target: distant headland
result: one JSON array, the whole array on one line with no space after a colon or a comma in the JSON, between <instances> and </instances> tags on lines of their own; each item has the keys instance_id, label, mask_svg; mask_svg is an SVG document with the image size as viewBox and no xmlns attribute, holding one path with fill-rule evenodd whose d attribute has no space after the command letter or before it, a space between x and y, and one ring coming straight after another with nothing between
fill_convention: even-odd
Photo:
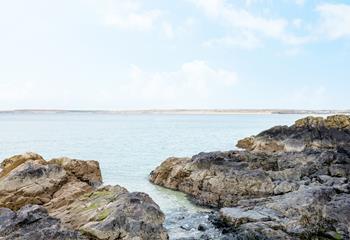
<instances>
[{"instance_id":1,"label":"distant headland","mask_svg":"<svg viewBox=\"0 0 350 240\"><path fill-rule=\"evenodd\" d=\"M252 114L350 114L350 109L346 110L313 110L291 109L149 109L127 110L75 110L53 109L16 109L12 110L0 110L0 114L25 113L48 113L52 114L56 113L60 114L69 113L75 113L108 114L149 114L190 115L216 115L214 114L222 115L226 114L229 115Z\"/></svg>"}]
</instances>

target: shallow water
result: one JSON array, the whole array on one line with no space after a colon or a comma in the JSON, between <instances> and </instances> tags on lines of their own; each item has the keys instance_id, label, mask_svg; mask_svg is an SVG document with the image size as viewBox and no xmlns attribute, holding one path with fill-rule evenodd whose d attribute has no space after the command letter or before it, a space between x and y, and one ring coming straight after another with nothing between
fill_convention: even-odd
<instances>
[{"instance_id":1,"label":"shallow water","mask_svg":"<svg viewBox=\"0 0 350 240\"><path fill-rule=\"evenodd\" d=\"M86 160L90 159L99 160L105 184L118 184L127 188L131 191L143 191L148 193L160 206L162 210L168 213L175 209L184 208L190 211L198 209L187 200L183 194L152 185L147 180L149 172L169 156L191 156L203 151L232 150L238 139L254 134L276 125L289 125L302 116L298 115L161 115L157 114L137 115L130 115L91 113L41 113L37 114L27 113L5 113L0 115L0 159L24 152L31 151L39 153L46 159L62 156Z\"/></svg>"}]
</instances>

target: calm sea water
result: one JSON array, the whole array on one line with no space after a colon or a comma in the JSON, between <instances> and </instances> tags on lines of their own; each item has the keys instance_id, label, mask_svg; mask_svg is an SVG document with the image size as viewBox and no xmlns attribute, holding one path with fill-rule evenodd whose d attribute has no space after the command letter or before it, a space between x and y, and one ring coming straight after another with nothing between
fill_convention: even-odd
<instances>
[{"instance_id":1,"label":"calm sea water","mask_svg":"<svg viewBox=\"0 0 350 240\"><path fill-rule=\"evenodd\" d=\"M147 179L149 172L169 156L191 156L202 151L233 150L237 140L260 132L275 125L289 125L302 116L298 115L155 115L130 115L82 113L76 114L69 113L55 114L42 113L38 114L21 113L11 114L0 114L0 159L24 152L31 151L39 153L46 159L63 156L86 160L90 159L99 160L105 184L118 184L127 188L131 191L143 191L149 193L165 212L174 208L183 207L190 209L196 209L187 200L183 194L161 188L150 184Z\"/></svg>"}]
</instances>

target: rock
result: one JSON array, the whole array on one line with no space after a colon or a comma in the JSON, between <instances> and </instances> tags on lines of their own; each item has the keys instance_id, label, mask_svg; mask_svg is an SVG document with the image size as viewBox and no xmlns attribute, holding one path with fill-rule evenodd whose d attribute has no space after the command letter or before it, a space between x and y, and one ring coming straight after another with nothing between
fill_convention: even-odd
<instances>
[{"instance_id":1,"label":"rock","mask_svg":"<svg viewBox=\"0 0 350 240\"><path fill-rule=\"evenodd\" d=\"M295 127L298 128L311 128L309 129L324 127L325 125L325 123L323 117L315 117L309 116L311 117L305 117L307 118L300 119L295 122Z\"/></svg>"},{"instance_id":2,"label":"rock","mask_svg":"<svg viewBox=\"0 0 350 240\"><path fill-rule=\"evenodd\" d=\"M235 236L229 239L238 240L249 240L253 239L260 240L294 240L299 239L299 238L291 236L286 233L282 230L277 227L273 226L270 226L269 224L257 222L258 223L248 223L244 225L242 225L238 230L237 228L234 235Z\"/></svg>"},{"instance_id":3,"label":"rock","mask_svg":"<svg viewBox=\"0 0 350 240\"><path fill-rule=\"evenodd\" d=\"M314 186L312 187L304 187L299 190L282 195L269 198L259 202L245 202L242 207L224 208L220 210L220 217L223 222L229 225L234 226L237 232L238 236L253 236L265 239L281 239L285 237L288 239L295 239L295 235L299 238L308 239L326 234L325 229L337 229L337 233L341 236L349 236L347 229L349 218L349 206L347 202L343 202L336 207L336 201L348 201L346 195L340 197L335 195L334 189L329 187Z\"/></svg>"},{"instance_id":4,"label":"rock","mask_svg":"<svg viewBox=\"0 0 350 240\"><path fill-rule=\"evenodd\" d=\"M83 194L87 193L87 194L94 190L93 189L93 188L86 183L85 182L75 181L69 181L61 186L61 188L56 191L52 196L52 198L49 202L45 203L45 207L50 211L56 209L57 209L63 206L66 206L77 200Z\"/></svg>"},{"instance_id":5,"label":"rock","mask_svg":"<svg viewBox=\"0 0 350 240\"><path fill-rule=\"evenodd\" d=\"M284 126L280 126L274 127L257 135L238 141L237 147L251 151L277 152L290 151L302 151L308 148L317 149L333 149L337 147L343 147L348 148L350 144L350 116L342 115L337 115L333 116L330 116L325 119L318 117L309 117L302 119L296 121L294 125L290 127Z\"/></svg>"},{"instance_id":6,"label":"rock","mask_svg":"<svg viewBox=\"0 0 350 240\"><path fill-rule=\"evenodd\" d=\"M204 231L208 230L208 226L204 224L199 224L197 229L200 231Z\"/></svg>"},{"instance_id":7,"label":"rock","mask_svg":"<svg viewBox=\"0 0 350 240\"><path fill-rule=\"evenodd\" d=\"M66 226L70 226L74 229L78 229L88 235L93 236L98 239L116 239L120 238L127 239L167 239L167 234L162 225L164 221L165 217L159 208L147 194L138 192L130 193L124 188L117 186L104 186L91 193L84 195L70 205L59 208L52 212L52 215L61 219Z\"/></svg>"},{"instance_id":8,"label":"rock","mask_svg":"<svg viewBox=\"0 0 350 240\"><path fill-rule=\"evenodd\" d=\"M318 186L310 186L306 187L303 187L297 191L278 196L271 198L270 202L262 203L260 208L265 208L269 211L273 212L273 216L279 217L278 218L286 232L290 234L310 235L324 231L323 228L327 227L326 219L322 215L322 209L332 198L332 196L336 194L333 188Z\"/></svg>"},{"instance_id":9,"label":"rock","mask_svg":"<svg viewBox=\"0 0 350 240\"><path fill-rule=\"evenodd\" d=\"M212 207L221 208L218 218L213 222L233 239L350 239L349 231L350 227L349 199L350 185L350 116L338 115L325 118L317 117L308 117L297 121L291 126L280 126L274 127L259 134L239 141L237 146L246 150L238 151L200 153L190 158L170 158L165 161L150 174L150 181L158 185L187 193L196 203Z\"/></svg>"},{"instance_id":10,"label":"rock","mask_svg":"<svg viewBox=\"0 0 350 240\"><path fill-rule=\"evenodd\" d=\"M97 161L89 160L91 161L84 161L62 157L63 158L58 158L50 160L49 163L59 165L63 167L65 171L69 172L75 176L75 177L81 181L85 182L92 186L98 186L102 184L102 178L100 169L99 164Z\"/></svg>"},{"instance_id":11,"label":"rock","mask_svg":"<svg viewBox=\"0 0 350 240\"><path fill-rule=\"evenodd\" d=\"M96 186L102 182L99 166L96 161L84 161L65 158L52 160L47 162L40 155L33 153L27 153L23 155L17 155L5 160L2 165L4 166L2 173L7 173L2 175L0 189L0 207L7 207L13 210L16 210L27 204L44 204L54 206L58 204L66 204L75 200L77 196L92 190Z\"/></svg>"},{"instance_id":12,"label":"rock","mask_svg":"<svg viewBox=\"0 0 350 240\"><path fill-rule=\"evenodd\" d=\"M286 193L298 190L299 186L299 184L294 182L287 181L283 181L277 185L274 190L274 194L277 195Z\"/></svg>"},{"instance_id":13,"label":"rock","mask_svg":"<svg viewBox=\"0 0 350 240\"><path fill-rule=\"evenodd\" d=\"M131 193L119 186L101 186L102 179L98 161L85 161L67 158L59 158L46 161L39 155L32 153L22 155L17 155L5 160L2 164L0 183L0 207L2 207L0 219L4 219L0 224L1 234L7 235L6 229L13 229L10 239L118 239L129 239L134 240L153 239L158 240L169 239L163 224L165 218L158 205L145 193ZM24 217L25 225L21 222Z\"/></svg>"},{"instance_id":14,"label":"rock","mask_svg":"<svg viewBox=\"0 0 350 240\"><path fill-rule=\"evenodd\" d=\"M230 225L237 226L250 222L261 222L270 221L271 219L270 217L259 212L254 210L244 210L240 208L223 208L221 209L220 210L220 216L222 220Z\"/></svg>"},{"instance_id":15,"label":"rock","mask_svg":"<svg viewBox=\"0 0 350 240\"><path fill-rule=\"evenodd\" d=\"M229 235L223 234L221 230L215 227L212 222L212 218L217 217L211 212L204 211L194 212L181 208L180 209L176 209L168 213L166 218L165 225L167 228L170 239L174 240L187 239L201 239L220 240Z\"/></svg>"},{"instance_id":16,"label":"rock","mask_svg":"<svg viewBox=\"0 0 350 240\"><path fill-rule=\"evenodd\" d=\"M330 222L334 225L334 229L338 236L347 236L347 238L350 238L350 227L349 229L350 221L349 217L350 215L350 194L346 194L342 193L333 197L331 201L327 203L322 212L323 217L329 222Z\"/></svg>"},{"instance_id":17,"label":"rock","mask_svg":"<svg viewBox=\"0 0 350 240\"><path fill-rule=\"evenodd\" d=\"M341 185L346 183L347 182L347 178L332 177L328 175L319 175L318 178L322 184L323 184L327 186Z\"/></svg>"},{"instance_id":18,"label":"rock","mask_svg":"<svg viewBox=\"0 0 350 240\"><path fill-rule=\"evenodd\" d=\"M252 210L243 210L235 208L230 208L225 211L221 210L221 217L223 221L229 221L240 229L244 229L246 233L251 231L251 225L247 225L247 223L259 224L261 226L266 226L267 229L278 229L291 239L294 236L299 236L299 238L307 239L328 234L324 229L335 229L340 236L350 236L347 229L349 218L349 207L346 195L341 196L335 196L335 192L332 188L322 187L306 187L302 189L283 195L270 198L268 201L252 205Z\"/></svg>"},{"instance_id":19,"label":"rock","mask_svg":"<svg viewBox=\"0 0 350 240\"><path fill-rule=\"evenodd\" d=\"M187 224L183 224L185 225L181 225L180 227L185 230L188 231L190 231L192 228Z\"/></svg>"},{"instance_id":20,"label":"rock","mask_svg":"<svg viewBox=\"0 0 350 240\"><path fill-rule=\"evenodd\" d=\"M350 164L332 164L329 169L330 175L334 177L348 177L350 174Z\"/></svg>"},{"instance_id":21,"label":"rock","mask_svg":"<svg viewBox=\"0 0 350 240\"><path fill-rule=\"evenodd\" d=\"M64 169L56 165L41 164L34 161L28 161L18 166L1 179L0 190L0 207L5 207L16 210L27 204L46 204L51 200L54 193L60 189L68 180L68 174Z\"/></svg>"},{"instance_id":22,"label":"rock","mask_svg":"<svg viewBox=\"0 0 350 240\"><path fill-rule=\"evenodd\" d=\"M267 173L259 169L250 170L243 168L248 165L241 159L255 156L243 156L236 152L229 152L201 153L192 157L192 159L184 158L171 158L165 161L151 173L150 180L156 184L187 193L199 204L213 206L211 207L230 206L243 198L268 196L272 194L275 186L271 179Z\"/></svg>"},{"instance_id":23,"label":"rock","mask_svg":"<svg viewBox=\"0 0 350 240\"><path fill-rule=\"evenodd\" d=\"M24 163L28 161L35 161L41 163L45 163L44 159L39 154L29 152L21 155L16 155L12 157L6 159L2 161L2 162L0 165L0 170L1 168L0 175L0 179L4 177L9 174L12 170Z\"/></svg>"},{"instance_id":24,"label":"rock","mask_svg":"<svg viewBox=\"0 0 350 240\"><path fill-rule=\"evenodd\" d=\"M63 227L59 220L55 218L49 216L47 211L44 207L36 205L27 205L15 212L7 208L0 208L0 239L7 240L30 240L34 239L39 240L47 240L51 239L60 240L73 239L88 240L88 238L84 236L78 231L70 230Z\"/></svg>"}]
</instances>

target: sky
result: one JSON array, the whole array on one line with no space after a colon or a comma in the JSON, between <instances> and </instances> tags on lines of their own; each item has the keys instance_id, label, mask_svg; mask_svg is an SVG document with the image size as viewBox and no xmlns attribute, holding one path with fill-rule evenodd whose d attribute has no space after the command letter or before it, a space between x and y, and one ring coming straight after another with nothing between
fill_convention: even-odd
<instances>
[{"instance_id":1,"label":"sky","mask_svg":"<svg viewBox=\"0 0 350 240\"><path fill-rule=\"evenodd\" d=\"M21 109L171 109L205 109L216 108L225 109L266 108L304 109L350 109L349 91L350 85L350 1L340 0L122 0L62 0L58 1L38 0L0 0L0 110Z\"/></svg>"}]
</instances>

